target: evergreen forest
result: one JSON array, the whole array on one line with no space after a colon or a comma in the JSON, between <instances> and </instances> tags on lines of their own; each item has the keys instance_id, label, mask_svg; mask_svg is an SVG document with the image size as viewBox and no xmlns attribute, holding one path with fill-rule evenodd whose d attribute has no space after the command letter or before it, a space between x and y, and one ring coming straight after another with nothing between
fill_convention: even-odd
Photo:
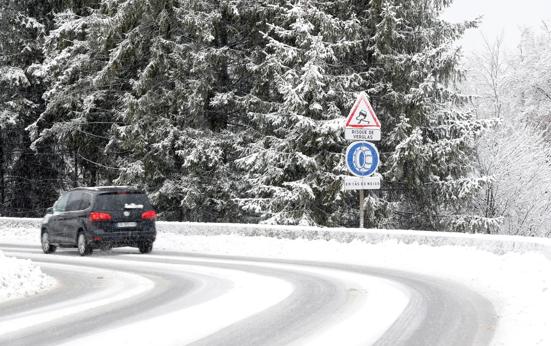
<instances>
[{"instance_id":1,"label":"evergreen forest","mask_svg":"<svg viewBox=\"0 0 551 346\"><path fill-rule=\"evenodd\" d=\"M551 90L551 49L541 50L551 42L550 32L524 34L522 54L504 58L497 43L488 42L488 51L465 63L458 42L467 29L476 28L477 20L451 24L440 17L450 0L0 0L0 216L40 217L62 192L78 186L133 185L147 192L162 220L358 227L358 191L343 191L343 177L349 174L343 156L349 141L344 139L344 121L359 92L366 92L382 124L382 140L377 144L381 157L382 190L370 191L365 199L366 227L542 235L551 201L546 188L551 185L547 128ZM511 150L524 146L527 155L539 155L517 173L508 171ZM522 136L504 125L512 109L523 113ZM525 173L522 184L532 192L506 190ZM513 59L522 60L523 71L504 68ZM515 134L520 144L507 149ZM538 209L528 202L538 200Z\"/></svg>"}]
</instances>

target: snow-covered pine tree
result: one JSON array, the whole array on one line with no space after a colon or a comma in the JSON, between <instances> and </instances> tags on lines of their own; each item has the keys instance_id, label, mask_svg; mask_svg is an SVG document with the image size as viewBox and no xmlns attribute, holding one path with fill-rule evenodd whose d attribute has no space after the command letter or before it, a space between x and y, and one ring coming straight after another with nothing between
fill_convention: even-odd
<instances>
[{"instance_id":1,"label":"snow-covered pine tree","mask_svg":"<svg viewBox=\"0 0 551 346\"><path fill-rule=\"evenodd\" d=\"M118 182L138 183L149 191L154 201L167 217L192 221L235 221L234 195L232 185L239 180L228 167L237 151L234 134L228 130L228 116L232 111L231 99L242 78L238 71L243 64L243 35L250 35L248 31L239 29L242 21L240 14L250 3L239 1L183 1L142 1L143 7L129 5L119 7L117 16L112 16L107 27L126 28L125 39L115 42L117 55L112 54L112 62L104 69L107 73L121 55L143 58L140 69L132 67L127 73L134 80L126 95L119 117L124 125L117 127L117 138L110 144L130 152L119 164L122 168ZM140 12L141 21L124 25L120 21L136 10ZM125 47L139 47L141 51L128 51ZM137 41L130 44L131 36Z\"/></svg>"},{"instance_id":2,"label":"snow-covered pine tree","mask_svg":"<svg viewBox=\"0 0 551 346\"><path fill-rule=\"evenodd\" d=\"M451 1L398 2L390 0L318 2L303 0L267 3L272 12L266 19L268 26L265 36L267 43L250 66L256 82L249 96L248 120L251 130L245 138L252 140L238 162L248 182L241 202L244 209L256 212L264 222L336 225L350 225L355 218L348 210L357 210L354 194L340 191L340 178L345 172L343 165L342 115L347 113L358 91L366 90L383 122L382 169L386 182L385 193L369 198L370 214L375 217L367 222L373 226L386 225L403 227L436 229L446 226L464 230L490 227L494 222L468 214L466 204L487 179L474 177L474 140L486 125L485 121L478 121L459 107L464 99L453 90L453 82L460 76L457 65L459 54L452 44L473 22L453 25L439 19L440 12Z\"/></svg>"},{"instance_id":3,"label":"snow-covered pine tree","mask_svg":"<svg viewBox=\"0 0 551 346\"><path fill-rule=\"evenodd\" d=\"M496 220L475 216L469 205L479 189L488 181L488 177L477 177L475 167L475 140L488 125L488 121L476 119L461 106L467 100L455 91L454 84L462 75L458 67L460 51L452 45L467 28L473 27L477 23L450 24L439 18L442 9L450 4L450 0L413 1L371 0L367 25L373 30L370 36L368 68L366 72L367 91L382 119L383 126L382 159L386 191L382 198L390 203L398 226L413 228L456 230L473 232L484 231L496 226Z\"/></svg>"},{"instance_id":4,"label":"snow-covered pine tree","mask_svg":"<svg viewBox=\"0 0 551 346\"><path fill-rule=\"evenodd\" d=\"M59 14L57 28L49 37L52 58L44 65L53 72L52 87L46 95L50 107L40 120L47 124L49 113L54 120L41 133L41 138L53 137L70 150L78 150L78 157L102 171L102 178L110 177L113 170L116 183L136 184L145 188L166 217L190 220L215 221L229 220L232 214L232 179L228 164L236 153L234 136L228 129L228 116L232 111L232 91L247 81L239 71L247 62L242 56L249 36L255 36L255 31L239 28L254 23L254 17L241 18L240 14L249 11L249 1L130 0L126 1L102 1L87 14L78 14L72 10ZM87 144L96 149L96 153L86 152ZM88 138L85 144L78 138Z\"/></svg>"},{"instance_id":5,"label":"snow-covered pine tree","mask_svg":"<svg viewBox=\"0 0 551 346\"><path fill-rule=\"evenodd\" d=\"M30 140L25 128L37 118L44 106L41 96L44 90L42 80L31 73L31 65L42 61L43 57L41 49L48 19L47 14L50 10L49 5L43 1L29 0L16 1L0 0L0 215L39 216L55 194L57 174L55 167L56 160L51 149L47 147L39 147L36 153L30 150Z\"/></svg>"},{"instance_id":6,"label":"snow-covered pine tree","mask_svg":"<svg viewBox=\"0 0 551 346\"><path fill-rule=\"evenodd\" d=\"M250 71L254 77L254 83L245 99L247 112L236 120L248 125L243 136L250 144L246 145L237 164L245 178L240 205L243 210L257 216L261 222L282 224L337 225L353 222L353 214L348 212L345 201L351 196L342 192L340 179L345 172L342 151L345 144L342 134L342 111L356 95L352 92L359 89L360 79L354 72L353 62L362 42L360 24L355 14L347 9L347 1L294 1L269 1L264 4L267 25L262 27L265 43L260 46L249 66Z\"/></svg>"},{"instance_id":7,"label":"snow-covered pine tree","mask_svg":"<svg viewBox=\"0 0 551 346\"><path fill-rule=\"evenodd\" d=\"M100 181L110 180L115 176L117 170L113 168L113 158L105 153L103 149L110 139L110 130L114 120L113 107L121 96L122 90L113 84L110 88L99 88L94 85L94 75L105 64L106 54L100 49L101 45L100 38L94 35L94 29L100 20L95 14L94 8L99 6L94 0L84 4L69 2L62 2L55 8L54 25L46 37L44 47L45 60L42 64L33 66L33 74L45 79L48 88L43 96L46 102L46 108L34 124L28 127L34 141L31 147L35 148L49 142L62 157L64 163L61 167L69 185L95 185Z\"/></svg>"}]
</instances>

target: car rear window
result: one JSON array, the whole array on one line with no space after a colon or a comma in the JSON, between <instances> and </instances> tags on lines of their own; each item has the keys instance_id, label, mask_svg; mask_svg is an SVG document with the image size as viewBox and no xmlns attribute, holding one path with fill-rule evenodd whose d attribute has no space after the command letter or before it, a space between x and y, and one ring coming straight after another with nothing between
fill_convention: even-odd
<instances>
[{"instance_id":1,"label":"car rear window","mask_svg":"<svg viewBox=\"0 0 551 346\"><path fill-rule=\"evenodd\" d=\"M146 195L142 193L130 192L113 192L111 193L104 193L97 196L96 199L94 209L99 210L114 210L137 209L141 209L148 210L153 209Z\"/></svg>"}]
</instances>

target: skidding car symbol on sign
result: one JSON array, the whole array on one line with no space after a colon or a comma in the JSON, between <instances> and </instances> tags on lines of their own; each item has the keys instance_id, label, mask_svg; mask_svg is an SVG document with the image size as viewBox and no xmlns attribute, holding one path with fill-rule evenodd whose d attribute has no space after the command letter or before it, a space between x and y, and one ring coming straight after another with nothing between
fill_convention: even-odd
<instances>
[{"instance_id":1,"label":"skidding car symbol on sign","mask_svg":"<svg viewBox=\"0 0 551 346\"><path fill-rule=\"evenodd\" d=\"M353 106L345 122L345 138L349 140L364 140L379 141L381 138L381 124L371 105L365 92L360 93Z\"/></svg>"},{"instance_id":2,"label":"skidding car symbol on sign","mask_svg":"<svg viewBox=\"0 0 551 346\"><path fill-rule=\"evenodd\" d=\"M362 124L364 121L368 126L370 123L370 121L368 119L367 121L368 115L367 111L362 109L358 115L356 117L357 122L360 124Z\"/></svg>"}]
</instances>

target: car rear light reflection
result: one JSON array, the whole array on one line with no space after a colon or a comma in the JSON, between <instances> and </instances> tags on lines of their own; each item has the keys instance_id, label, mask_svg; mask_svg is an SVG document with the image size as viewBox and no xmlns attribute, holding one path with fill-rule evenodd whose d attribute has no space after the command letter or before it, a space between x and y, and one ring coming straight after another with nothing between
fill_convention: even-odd
<instances>
[{"instance_id":1,"label":"car rear light reflection","mask_svg":"<svg viewBox=\"0 0 551 346\"><path fill-rule=\"evenodd\" d=\"M142 213L141 218L144 220L155 220L157 215L155 211L151 210L150 211L146 211Z\"/></svg>"},{"instance_id":2,"label":"car rear light reflection","mask_svg":"<svg viewBox=\"0 0 551 346\"><path fill-rule=\"evenodd\" d=\"M94 222L109 221L113 220L111 214L103 212L91 212L89 216L89 219Z\"/></svg>"}]
</instances>

